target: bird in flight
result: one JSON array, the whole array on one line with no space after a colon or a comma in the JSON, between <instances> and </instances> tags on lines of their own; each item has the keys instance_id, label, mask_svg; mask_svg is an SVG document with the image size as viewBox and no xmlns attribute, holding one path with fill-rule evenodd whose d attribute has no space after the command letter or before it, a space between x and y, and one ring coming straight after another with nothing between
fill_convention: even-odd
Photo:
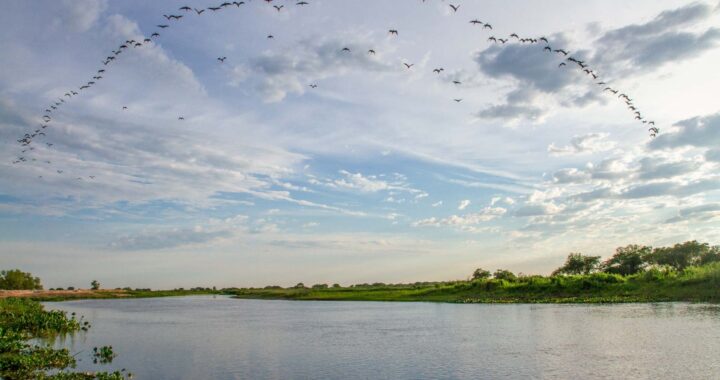
<instances>
[{"instance_id":1,"label":"bird in flight","mask_svg":"<svg viewBox=\"0 0 720 380\"><path fill-rule=\"evenodd\" d=\"M206 10L204 9L199 10L196 8L194 8L195 12L199 15L201 14Z\"/></svg>"},{"instance_id":2,"label":"bird in flight","mask_svg":"<svg viewBox=\"0 0 720 380\"><path fill-rule=\"evenodd\" d=\"M460 85L461 83L461 82L457 80L453 80L452 82L456 85Z\"/></svg>"},{"instance_id":3,"label":"bird in flight","mask_svg":"<svg viewBox=\"0 0 720 380\"><path fill-rule=\"evenodd\" d=\"M407 69L409 69L413 66L415 65L413 64L403 63L404 67L405 65Z\"/></svg>"},{"instance_id":4,"label":"bird in flight","mask_svg":"<svg viewBox=\"0 0 720 380\"><path fill-rule=\"evenodd\" d=\"M184 120L186 119L182 116L178 117L178 120Z\"/></svg>"},{"instance_id":5,"label":"bird in flight","mask_svg":"<svg viewBox=\"0 0 720 380\"><path fill-rule=\"evenodd\" d=\"M340 51L345 52L350 52L350 49L347 47L345 47Z\"/></svg>"},{"instance_id":6,"label":"bird in flight","mask_svg":"<svg viewBox=\"0 0 720 380\"><path fill-rule=\"evenodd\" d=\"M219 62L224 63L224 62L226 59L226 57L218 57L217 59Z\"/></svg>"},{"instance_id":7,"label":"bird in flight","mask_svg":"<svg viewBox=\"0 0 720 380\"><path fill-rule=\"evenodd\" d=\"M279 13L281 10L284 6L285 5L281 5L279 6L275 5L273 6Z\"/></svg>"},{"instance_id":8,"label":"bird in flight","mask_svg":"<svg viewBox=\"0 0 720 380\"><path fill-rule=\"evenodd\" d=\"M387 32L391 35L395 35L396 36L398 35L398 31L394 29L391 29Z\"/></svg>"},{"instance_id":9,"label":"bird in flight","mask_svg":"<svg viewBox=\"0 0 720 380\"><path fill-rule=\"evenodd\" d=\"M122 108L123 110L127 110L129 108L127 106L123 106Z\"/></svg>"},{"instance_id":10,"label":"bird in flight","mask_svg":"<svg viewBox=\"0 0 720 380\"><path fill-rule=\"evenodd\" d=\"M162 24L160 25L158 25L156 26L162 29L166 28L170 25Z\"/></svg>"},{"instance_id":11,"label":"bird in flight","mask_svg":"<svg viewBox=\"0 0 720 380\"><path fill-rule=\"evenodd\" d=\"M274 39L274 36L273 35L269 35L268 34L267 39Z\"/></svg>"},{"instance_id":12,"label":"bird in flight","mask_svg":"<svg viewBox=\"0 0 720 380\"><path fill-rule=\"evenodd\" d=\"M193 9L188 6L184 6L180 8L178 9L181 10L186 11L190 11Z\"/></svg>"},{"instance_id":13,"label":"bird in flight","mask_svg":"<svg viewBox=\"0 0 720 380\"><path fill-rule=\"evenodd\" d=\"M461 98L457 98L452 100L454 100L454 101L458 103L462 101L462 99Z\"/></svg>"},{"instance_id":14,"label":"bird in flight","mask_svg":"<svg viewBox=\"0 0 720 380\"><path fill-rule=\"evenodd\" d=\"M478 24L483 24L480 20L476 19L472 19L474 20L469 21L469 23L477 25Z\"/></svg>"},{"instance_id":15,"label":"bird in flight","mask_svg":"<svg viewBox=\"0 0 720 380\"><path fill-rule=\"evenodd\" d=\"M312 89L317 88L317 85L315 84L310 84L309 87L314 88Z\"/></svg>"},{"instance_id":16,"label":"bird in flight","mask_svg":"<svg viewBox=\"0 0 720 380\"><path fill-rule=\"evenodd\" d=\"M369 49L368 52L368 54L374 55L376 54L375 50L371 49Z\"/></svg>"},{"instance_id":17,"label":"bird in flight","mask_svg":"<svg viewBox=\"0 0 720 380\"><path fill-rule=\"evenodd\" d=\"M435 68L433 71L434 73L439 74L443 71L444 71L444 68Z\"/></svg>"},{"instance_id":18,"label":"bird in flight","mask_svg":"<svg viewBox=\"0 0 720 380\"><path fill-rule=\"evenodd\" d=\"M459 10L460 5L456 5L450 4L449 5L453 10L453 12L457 12L458 8Z\"/></svg>"}]
</instances>

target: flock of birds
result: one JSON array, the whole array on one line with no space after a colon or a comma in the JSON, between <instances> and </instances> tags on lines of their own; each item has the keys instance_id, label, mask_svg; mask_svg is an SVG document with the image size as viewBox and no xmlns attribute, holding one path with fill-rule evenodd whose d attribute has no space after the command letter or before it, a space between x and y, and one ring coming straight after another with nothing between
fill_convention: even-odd
<instances>
[{"instance_id":1,"label":"flock of birds","mask_svg":"<svg viewBox=\"0 0 720 380\"><path fill-rule=\"evenodd\" d=\"M167 23L157 25L157 30L141 40L130 39L123 42L102 61L102 66L92 75L91 79L74 89L69 90L46 107L41 118L42 122L40 126L16 140L21 146L20 155L11 163L16 164L40 161L36 158L29 157L31 152L35 150L38 144L34 140L47 137L46 129L50 127L55 113L70 100L78 96L83 92L98 84L104 77L107 71L124 51L141 48L152 43L161 36L160 32L170 27L170 23L178 22L186 16L193 14L197 17L207 11L216 12L232 7L240 8L246 1L224 2L216 6L200 9L184 6L178 9L185 14L177 14L163 15ZM655 122L644 117L630 96L611 86L601 79L599 73L582 60L575 57L566 49L551 46L549 40L545 37L534 38L530 37L522 37L514 32L505 38L490 36L487 41L503 45L509 43L538 44L549 54L554 54L562 58L562 62L558 63L558 68L563 69L573 68L580 70L595 82L597 86L603 87L603 92L611 94L624 102L636 120L646 125L651 137L656 137L660 130L655 126ZM489 23L474 19L468 22L485 30L492 31L494 27ZM278 12L282 12L285 6L273 4L273 0L263 0ZM387 33L391 36L399 36L398 29L389 29ZM409 71L414 67L414 63L402 62L403 66ZM460 5L448 4L454 14L458 12ZM433 68L433 73L440 74L446 69L441 67ZM351 53L351 48L343 47L339 53L344 54ZM307 1L296 1L296 6L304 6L309 5ZM90 179L96 179L92 174L86 177L76 177L77 180ZM220 64L224 63L227 57L223 56L216 59ZM367 54L376 55L375 49L368 49ZM54 144L50 142L43 142L47 148L51 148ZM453 98L456 103L462 102L463 98ZM309 87L314 89L319 86L312 82ZM63 174L65 170L57 169L57 174ZM460 85L461 81L453 80L454 85ZM267 39L273 39L274 35L268 35ZM178 116L178 120L184 120L184 116ZM48 160L42 160L47 164L53 164ZM128 106L123 106L122 110L128 110Z\"/></svg>"}]
</instances>

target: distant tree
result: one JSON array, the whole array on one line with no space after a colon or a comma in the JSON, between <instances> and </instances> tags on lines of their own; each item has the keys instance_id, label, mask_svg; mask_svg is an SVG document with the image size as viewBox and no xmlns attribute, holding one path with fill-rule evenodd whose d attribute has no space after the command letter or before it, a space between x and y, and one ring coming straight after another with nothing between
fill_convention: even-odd
<instances>
[{"instance_id":1,"label":"distant tree","mask_svg":"<svg viewBox=\"0 0 720 380\"><path fill-rule=\"evenodd\" d=\"M328 285L326 284L316 284L312 286L312 289L327 289L328 287Z\"/></svg>"},{"instance_id":2,"label":"distant tree","mask_svg":"<svg viewBox=\"0 0 720 380\"><path fill-rule=\"evenodd\" d=\"M305 285L301 282L297 284L293 287L296 288L305 288Z\"/></svg>"},{"instance_id":3,"label":"distant tree","mask_svg":"<svg viewBox=\"0 0 720 380\"><path fill-rule=\"evenodd\" d=\"M603 272L622 275L625 276L634 274L643 271L646 267L652 251L652 248L648 246L636 245L629 245L625 247L618 247L615 254L609 259L602 264L602 268Z\"/></svg>"},{"instance_id":4,"label":"distant tree","mask_svg":"<svg viewBox=\"0 0 720 380\"><path fill-rule=\"evenodd\" d=\"M702 255L701 255L699 264L702 265L709 264L715 262L720 262L720 246L714 246L709 248L709 250Z\"/></svg>"},{"instance_id":5,"label":"distant tree","mask_svg":"<svg viewBox=\"0 0 720 380\"><path fill-rule=\"evenodd\" d=\"M13 290L38 290L43 289L40 279L37 277L33 277L31 273L23 272L18 269L6 270L0 271L0 289Z\"/></svg>"},{"instance_id":6,"label":"distant tree","mask_svg":"<svg viewBox=\"0 0 720 380\"><path fill-rule=\"evenodd\" d=\"M499 280L514 281L518 278L517 277L514 273L508 270L499 269L494 272L493 277Z\"/></svg>"},{"instance_id":7,"label":"distant tree","mask_svg":"<svg viewBox=\"0 0 720 380\"><path fill-rule=\"evenodd\" d=\"M335 282L332 286L332 288L340 288L341 286L340 284L336 283Z\"/></svg>"},{"instance_id":8,"label":"distant tree","mask_svg":"<svg viewBox=\"0 0 720 380\"><path fill-rule=\"evenodd\" d=\"M485 279L491 277L491 272L483 269L482 268L478 268L473 272L472 276L472 280L476 280Z\"/></svg>"},{"instance_id":9,"label":"distant tree","mask_svg":"<svg viewBox=\"0 0 720 380\"><path fill-rule=\"evenodd\" d=\"M568 256L564 265L554 271L551 275L569 274L567 275L589 274L598 268L600 261L600 256L586 256L580 253L570 253Z\"/></svg>"},{"instance_id":10,"label":"distant tree","mask_svg":"<svg viewBox=\"0 0 720 380\"><path fill-rule=\"evenodd\" d=\"M702 264L702 257L712 258L712 254L710 254L711 248L708 243L700 243L695 240L677 244L671 247L663 247L654 249L649 259L654 263L660 265L666 265L674 268L678 270L682 270L689 266Z\"/></svg>"},{"instance_id":11,"label":"distant tree","mask_svg":"<svg viewBox=\"0 0 720 380\"><path fill-rule=\"evenodd\" d=\"M100 285L99 281L95 280L94 279L91 283L91 289L94 290L98 290L100 289Z\"/></svg>"}]
</instances>

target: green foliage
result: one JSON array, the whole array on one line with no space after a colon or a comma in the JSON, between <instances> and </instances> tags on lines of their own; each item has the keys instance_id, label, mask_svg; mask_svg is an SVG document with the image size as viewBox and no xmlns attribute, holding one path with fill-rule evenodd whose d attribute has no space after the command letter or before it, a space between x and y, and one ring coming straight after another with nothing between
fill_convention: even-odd
<instances>
[{"instance_id":1,"label":"green foliage","mask_svg":"<svg viewBox=\"0 0 720 380\"><path fill-rule=\"evenodd\" d=\"M472 275L472 279L475 280L486 279L491 277L491 272L483 269L481 268L476 268Z\"/></svg>"},{"instance_id":2,"label":"green foliage","mask_svg":"<svg viewBox=\"0 0 720 380\"><path fill-rule=\"evenodd\" d=\"M80 330L87 330L89 323L72 315L68 317L66 313L59 311L47 311L35 300L10 298L0 300L0 378L9 380L20 379L63 379L74 380L78 379L119 380L133 377L123 371L82 373L73 371L76 364L76 358L66 349L55 349L50 346L43 346L29 342L75 333ZM107 359L107 352L103 352L102 357ZM110 356L114 357L114 353L110 352Z\"/></svg>"},{"instance_id":3,"label":"green foliage","mask_svg":"<svg viewBox=\"0 0 720 380\"><path fill-rule=\"evenodd\" d=\"M718 253L717 247L710 247L708 243L700 243L694 240L668 247L656 248L652 253L649 258L652 263L659 265L666 265L678 270L682 270L690 266L702 264L705 259L711 262L716 260Z\"/></svg>"},{"instance_id":4,"label":"green foliage","mask_svg":"<svg viewBox=\"0 0 720 380\"><path fill-rule=\"evenodd\" d=\"M609 259L602 264L603 271L607 273L617 274L627 276L643 271L647 265L647 261L651 253L651 247L638 245L629 245L625 247L618 247L615 254Z\"/></svg>"},{"instance_id":5,"label":"green foliage","mask_svg":"<svg viewBox=\"0 0 720 380\"><path fill-rule=\"evenodd\" d=\"M0 289L13 290L39 290L43 288L40 280L38 277L34 277L29 273L23 272L18 269L6 270L0 271Z\"/></svg>"},{"instance_id":6,"label":"green foliage","mask_svg":"<svg viewBox=\"0 0 720 380\"><path fill-rule=\"evenodd\" d=\"M494 279L499 280L504 280L510 282L514 282L517 278L517 276L512 272L508 270L499 269L494 272L493 277Z\"/></svg>"},{"instance_id":7,"label":"green foliage","mask_svg":"<svg viewBox=\"0 0 720 380\"><path fill-rule=\"evenodd\" d=\"M316 284L312 286L312 289L327 289L328 287L328 285L326 284Z\"/></svg>"},{"instance_id":8,"label":"green foliage","mask_svg":"<svg viewBox=\"0 0 720 380\"><path fill-rule=\"evenodd\" d=\"M596 270L600 262L600 256L586 256L579 253L570 253L568 256L564 265L553 272L553 275L557 275L561 274L572 275L583 274L587 275Z\"/></svg>"},{"instance_id":9,"label":"green foliage","mask_svg":"<svg viewBox=\"0 0 720 380\"><path fill-rule=\"evenodd\" d=\"M93 350L93 363L98 364L98 363L103 364L110 364L117 355L113 350L112 346L103 346L99 348L94 346Z\"/></svg>"},{"instance_id":10,"label":"green foliage","mask_svg":"<svg viewBox=\"0 0 720 380\"><path fill-rule=\"evenodd\" d=\"M100 284L97 280L93 280L91 283L91 289L94 290L99 290L100 288Z\"/></svg>"}]
</instances>

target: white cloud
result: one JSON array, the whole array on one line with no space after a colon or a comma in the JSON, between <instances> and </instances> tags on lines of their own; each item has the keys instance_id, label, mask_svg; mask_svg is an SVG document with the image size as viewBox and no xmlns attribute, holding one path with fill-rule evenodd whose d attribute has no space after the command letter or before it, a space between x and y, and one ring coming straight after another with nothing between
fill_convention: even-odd
<instances>
[{"instance_id":1,"label":"white cloud","mask_svg":"<svg viewBox=\"0 0 720 380\"><path fill-rule=\"evenodd\" d=\"M554 143L548 146L548 151L551 155L558 156L588 153L602 152L610 150L616 146L616 142L606 141L608 134L606 133L589 133L589 134L573 137L569 146L559 147L555 146Z\"/></svg>"},{"instance_id":2,"label":"white cloud","mask_svg":"<svg viewBox=\"0 0 720 380\"><path fill-rule=\"evenodd\" d=\"M471 204L471 201L469 200L461 200L458 206L458 210L463 210Z\"/></svg>"}]
</instances>

